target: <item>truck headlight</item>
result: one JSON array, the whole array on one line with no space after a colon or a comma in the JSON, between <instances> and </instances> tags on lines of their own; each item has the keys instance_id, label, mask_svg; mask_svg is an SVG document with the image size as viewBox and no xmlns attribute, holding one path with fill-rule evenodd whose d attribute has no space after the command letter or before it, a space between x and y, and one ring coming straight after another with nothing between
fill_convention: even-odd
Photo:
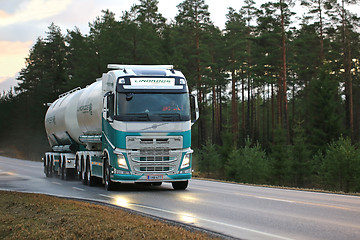
<instances>
[{"instance_id":1,"label":"truck headlight","mask_svg":"<svg viewBox=\"0 0 360 240\"><path fill-rule=\"evenodd\" d=\"M191 156L191 155L189 152L187 155L186 153L184 157L180 168L182 169L190 166Z\"/></svg>"},{"instance_id":2,"label":"truck headlight","mask_svg":"<svg viewBox=\"0 0 360 240\"><path fill-rule=\"evenodd\" d=\"M123 154L119 154L118 156L117 154L117 159L118 165L121 169L122 168L128 169L127 163L124 155Z\"/></svg>"}]
</instances>

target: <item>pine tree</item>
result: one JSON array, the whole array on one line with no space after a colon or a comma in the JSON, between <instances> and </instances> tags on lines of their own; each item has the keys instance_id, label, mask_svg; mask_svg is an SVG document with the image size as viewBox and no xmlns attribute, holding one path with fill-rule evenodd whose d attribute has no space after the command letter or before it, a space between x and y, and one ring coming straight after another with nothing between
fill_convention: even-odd
<instances>
[{"instance_id":1,"label":"pine tree","mask_svg":"<svg viewBox=\"0 0 360 240\"><path fill-rule=\"evenodd\" d=\"M227 68L231 73L231 95L232 117L232 123L233 143L235 148L237 147L239 134L238 113L238 104L237 81L238 78L237 73L244 70L244 64L247 60L246 53L246 40L247 32L246 21L240 13L235 12L235 10L229 7L229 11L227 15L226 30L225 36L226 44L226 51L228 56L228 64Z\"/></svg>"},{"instance_id":2,"label":"pine tree","mask_svg":"<svg viewBox=\"0 0 360 240\"><path fill-rule=\"evenodd\" d=\"M185 73L189 80L190 88L196 87L198 96L200 116L203 114L204 108L204 91L206 87L203 83L202 77L205 67L209 66L210 59L204 59L204 46L202 46L203 38L203 32L211 25L210 16L208 9L208 5L205 4L204 0L185 0L177 6L179 11L175 18L178 32L178 38L176 43L178 49L181 49L181 55L176 57L181 57L185 60L182 64L182 69L188 69ZM203 118L200 118L199 123L199 135L198 133L199 143L205 143L205 123ZM194 78L195 82L192 82Z\"/></svg>"},{"instance_id":3,"label":"pine tree","mask_svg":"<svg viewBox=\"0 0 360 240\"><path fill-rule=\"evenodd\" d=\"M319 150L324 153L327 144L338 138L343 131L341 121L342 123L341 101L340 96L338 91L339 87L339 81L333 73L332 75L328 65L324 65L320 70L318 77L312 80L309 85L309 100L307 103L306 111L308 122L306 122L308 139L310 146L313 152Z\"/></svg>"}]
</instances>

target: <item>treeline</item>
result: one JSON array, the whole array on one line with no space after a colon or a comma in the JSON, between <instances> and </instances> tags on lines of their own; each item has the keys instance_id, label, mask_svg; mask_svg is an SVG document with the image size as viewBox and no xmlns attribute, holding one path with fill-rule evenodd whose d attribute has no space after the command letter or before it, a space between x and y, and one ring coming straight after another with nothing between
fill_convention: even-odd
<instances>
[{"instance_id":1,"label":"treeline","mask_svg":"<svg viewBox=\"0 0 360 240\"><path fill-rule=\"evenodd\" d=\"M1 96L0 105L1 142L10 146L17 146L26 157L32 154L35 158L47 148L43 123L46 107L42 104L54 101L59 94L79 86L83 87L91 83L105 71L108 63L133 64L172 64L186 75L191 91L197 92L201 117L193 130L194 164L201 175L250 183L263 183L301 187L315 187L343 191L360 191L360 164L358 143L360 139L360 46L359 17L348 9L359 1L351 0L302 0L301 4L306 7L307 13L300 17L293 12L294 1L287 0L271 1L256 8L254 0L245 0L242 9L229 8L225 29L220 29L214 25L204 0L185 0L177 6L178 13L170 24L158 11L158 0L141 0L117 20L113 12L106 10L89 25L89 33L84 34L78 29L70 30L64 35L54 23L49 26L46 37L37 39L18 78L19 86ZM296 24L291 20L298 19Z\"/></svg>"}]
</instances>

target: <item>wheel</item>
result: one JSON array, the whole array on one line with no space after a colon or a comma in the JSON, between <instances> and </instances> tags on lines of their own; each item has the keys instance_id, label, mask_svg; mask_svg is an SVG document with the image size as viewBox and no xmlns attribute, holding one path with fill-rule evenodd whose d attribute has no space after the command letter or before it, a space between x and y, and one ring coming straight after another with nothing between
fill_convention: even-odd
<instances>
[{"instance_id":1,"label":"wheel","mask_svg":"<svg viewBox=\"0 0 360 240\"><path fill-rule=\"evenodd\" d=\"M46 177L50 177L50 169L49 164L50 164L48 159L47 156L45 156L44 161L44 172L46 176Z\"/></svg>"},{"instance_id":2,"label":"wheel","mask_svg":"<svg viewBox=\"0 0 360 240\"><path fill-rule=\"evenodd\" d=\"M53 168L53 159L51 158L49 166L49 170L48 168L49 172L49 177L53 177L53 171L54 173Z\"/></svg>"},{"instance_id":3,"label":"wheel","mask_svg":"<svg viewBox=\"0 0 360 240\"><path fill-rule=\"evenodd\" d=\"M65 178L65 172L66 170L65 161L63 158L62 162L61 173L60 171L61 175L61 179L64 180Z\"/></svg>"},{"instance_id":4,"label":"wheel","mask_svg":"<svg viewBox=\"0 0 360 240\"><path fill-rule=\"evenodd\" d=\"M174 190L184 190L186 189L188 185L188 181L180 181L178 182L172 182L172 187L173 185Z\"/></svg>"},{"instance_id":5,"label":"wheel","mask_svg":"<svg viewBox=\"0 0 360 240\"><path fill-rule=\"evenodd\" d=\"M111 172L109 161L108 159L105 159L105 168L104 175L105 185L105 189L108 191L112 191L114 189L115 185L115 183L111 181L110 176L110 170Z\"/></svg>"},{"instance_id":6,"label":"wheel","mask_svg":"<svg viewBox=\"0 0 360 240\"><path fill-rule=\"evenodd\" d=\"M79 160L77 156L76 157L75 166L74 173L74 177L76 180L80 180L81 178L81 172L79 166Z\"/></svg>"},{"instance_id":7,"label":"wheel","mask_svg":"<svg viewBox=\"0 0 360 240\"><path fill-rule=\"evenodd\" d=\"M150 185L154 186L161 186L162 184L162 182L155 182Z\"/></svg>"},{"instance_id":8,"label":"wheel","mask_svg":"<svg viewBox=\"0 0 360 240\"><path fill-rule=\"evenodd\" d=\"M88 176L87 171L87 166L86 168L83 158L82 160L81 171L82 175L81 173L82 177L82 181L83 185L87 185L88 181L87 176Z\"/></svg>"},{"instance_id":9,"label":"wheel","mask_svg":"<svg viewBox=\"0 0 360 240\"><path fill-rule=\"evenodd\" d=\"M91 171L90 160L87 160L87 165L86 163L87 169L87 175L88 185L90 186L94 186L95 184L95 177L91 176Z\"/></svg>"}]
</instances>

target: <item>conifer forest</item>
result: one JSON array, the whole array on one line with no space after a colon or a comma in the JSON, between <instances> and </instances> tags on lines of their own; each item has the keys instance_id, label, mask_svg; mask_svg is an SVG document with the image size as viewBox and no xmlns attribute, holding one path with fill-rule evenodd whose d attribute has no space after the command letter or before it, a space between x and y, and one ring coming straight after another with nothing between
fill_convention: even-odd
<instances>
[{"instance_id":1,"label":"conifer forest","mask_svg":"<svg viewBox=\"0 0 360 240\"><path fill-rule=\"evenodd\" d=\"M9 149L23 158L40 160L45 151L50 151L44 128L44 118L48 103L53 102L60 94L75 88L89 85L106 72L108 63L129 64L172 64L186 75L190 90L198 97L200 116L192 131L193 167L197 176L247 183L322 189L333 191L360 192L360 17L352 9L353 4L360 4L358 0L272 0L256 8L255 0L245 0L241 9L228 8L224 30L214 26L205 0L185 0L177 6L177 14L172 20L164 18L158 10L158 0L139 0L137 4L117 15L110 10L103 10L96 19L89 23L89 33L82 33L75 25L72 30L62 29L53 22L44 31L46 36L37 40L30 50L18 77L18 86L0 94L0 143L2 149ZM307 12L299 16L294 10L294 3L301 4Z\"/></svg>"}]
</instances>

